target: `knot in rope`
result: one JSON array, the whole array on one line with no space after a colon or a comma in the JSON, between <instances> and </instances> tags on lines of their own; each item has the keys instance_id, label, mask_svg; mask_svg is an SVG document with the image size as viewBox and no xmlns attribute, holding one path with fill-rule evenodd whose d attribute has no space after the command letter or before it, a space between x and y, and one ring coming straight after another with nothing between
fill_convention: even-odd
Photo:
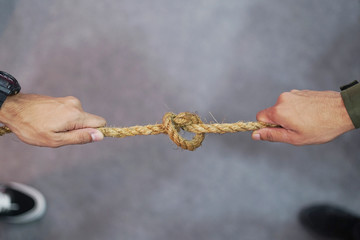
<instances>
[{"instance_id":1,"label":"knot in rope","mask_svg":"<svg viewBox=\"0 0 360 240\"><path fill-rule=\"evenodd\" d=\"M186 112L180 113L177 115L171 112L165 114L163 118L163 126L169 137L176 145L184 149L192 151L201 146L202 143L205 137L205 133L195 133L195 136L191 140L187 140L180 135L180 130L186 130L187 126L195 124L202 124L200 117L193 113Z\"/></svg>"}]
</instances>

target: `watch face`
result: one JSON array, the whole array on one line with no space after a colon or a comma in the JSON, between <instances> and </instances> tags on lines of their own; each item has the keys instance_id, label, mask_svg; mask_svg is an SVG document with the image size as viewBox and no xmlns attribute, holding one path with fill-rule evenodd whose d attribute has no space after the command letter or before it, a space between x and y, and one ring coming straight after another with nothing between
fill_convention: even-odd
<instances>
[{"instance_id":1,"label":"watch face","mask_svg":"<svg viewBox=\"0 0 360 240\"><path fill-rule=\"evenodd\" d=\"M0 71L0 91L6 94L7 95L14 95L20 92L21 88L19 84L15 78L6 72Z\"/></svg>"}]
</instances>

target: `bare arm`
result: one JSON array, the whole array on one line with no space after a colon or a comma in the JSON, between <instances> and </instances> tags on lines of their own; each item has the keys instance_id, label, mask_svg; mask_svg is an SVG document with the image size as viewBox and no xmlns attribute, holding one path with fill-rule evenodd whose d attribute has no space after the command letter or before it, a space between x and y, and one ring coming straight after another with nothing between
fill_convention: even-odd
<instances>
[{"instance_id":1,"label":"bare arm","mask_svg":"<svg viewBox=\"0 0 360 240\"><path fill-rule=\"evenodd\" d=\"M79 100L73 97L56 98L47 96L28 94L19 94L7 98L0 110L0 122L7 126L25 143L38 146L51 147L58 147L73 144L83 144L103 140L103 134L94 128L105 126L106 120L101 117L84 112Z\"/></svg>"},{"instance_id":2,"label":"bare arm","mask_svg":"<svg viewBox=\"0 0 360 240\"><path fill-rule=\"evenodd\" d=\"M320 144L328 142L334 139L338 136L355 128L350 118L344 105L343 101L339 92L326 91L293 90L290 92L285 92L280 95L276 104L271 107L261 111L257 115L257 120L259 121L277 124L283 128L267 128L256 131L251 135L254 140L260 140L289 143L295 145L299 145Z\"/></svg>"}]
</instances>

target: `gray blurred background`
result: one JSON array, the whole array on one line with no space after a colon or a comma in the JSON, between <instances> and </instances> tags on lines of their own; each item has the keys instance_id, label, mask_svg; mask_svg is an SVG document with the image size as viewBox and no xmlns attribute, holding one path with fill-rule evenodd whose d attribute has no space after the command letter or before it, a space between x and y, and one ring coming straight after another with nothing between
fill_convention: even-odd
<instances>
[{"instance_id":1,"label":"gray blurred background","mask_svg":"<svg viewBox=\"0 0 360 240\"><path fill-rule=\"evenodd\" d=\"M186 0L178 1L156 0L80 0L76 1L0 0L0 69L12 73L22 84L23 92L57 96L75 95L82 101L84 110L105 117L109 126L129 126L160 122L164 112L194 111L201 115L204 121L213 121L212 114L218 122L254 121L257 112L274 104L280 93L294 89L335 90L341 85L360 78L360 3L356 0L226 0ZM0 224L0 239L50 239L54 240L69 239L192 240L232 239L249 240L294 240L315 239L297 223L297 214L302 207L321 202L330 202L360 213L360 168L359 131L352 131L330 143L318 146L296 147L284 144L251 141L250 133L219 135L208 135L201 148L193 152L181 151L165 135L106 140L83 146L70 146L57 149L37 148L22 143L13 135L1 137L0 182L17 181L31 185L42 191L48 200L48 212L41 221L23 226Z\"/></svg>"}]
</instances>

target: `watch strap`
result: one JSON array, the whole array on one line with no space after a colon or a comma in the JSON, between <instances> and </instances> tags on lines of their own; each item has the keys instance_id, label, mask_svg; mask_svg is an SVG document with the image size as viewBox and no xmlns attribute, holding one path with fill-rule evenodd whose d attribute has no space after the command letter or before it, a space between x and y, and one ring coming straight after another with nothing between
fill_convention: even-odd
<instances>
[{"instance_id":1,"label":"watch strap","mask_svg":"<svg viewBox=\"0 0 360 240\"><path fill-rule=\"evenodd\" d=\"M7 97L7 95L5 93L1 92L0 93L0 108L1 108Z\"/></svg>"}]
</instances>

